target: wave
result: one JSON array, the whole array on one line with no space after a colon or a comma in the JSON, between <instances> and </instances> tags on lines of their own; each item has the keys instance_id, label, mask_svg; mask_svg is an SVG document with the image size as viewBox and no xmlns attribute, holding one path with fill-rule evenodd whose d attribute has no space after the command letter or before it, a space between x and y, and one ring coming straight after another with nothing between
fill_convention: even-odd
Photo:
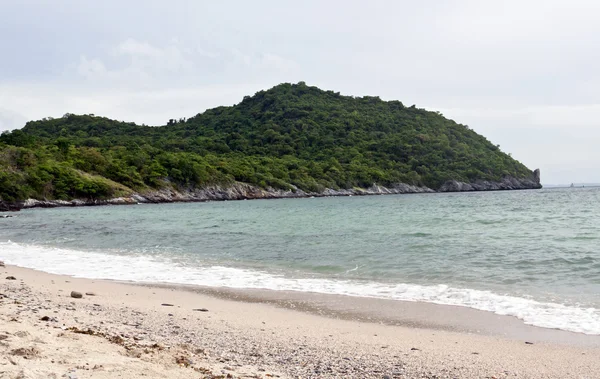
<instances>
[{"instance_id":1,"label":"wave","mask_svg":"<svg viewBox=\"0 0 600 379\"><path fill-rule=\"evenodd\" d=\"M75 277L129 281L196 285L242 289L263 289L307 292L410 301L417 301L448 305L462 306L519 318L526 324L594 335L600 335L600 310L593 308L582 308L555 303L546 303L524 298L502 295L487 291L438 285L427 286L403 283L393 284L375 282L305 278L292 278L264 271L225 267L216 265L189 267L162 257L156 258L146 255L130 256L72 250L6 242L0 242L0 258L8 264L35 269L55 274L69 275Z\"/></svg>"},{"instance_id":2,"label":"wave","mask_svg":"<svg viewBox=\"0 0 600 379\"><path fill-rule=\"evenodd\" d=\"M429 237L433 235L429 233L420 232L416 232L414 233L409 233L405 234L405 236L412 237Z\"/></svg>"}]
</instances>

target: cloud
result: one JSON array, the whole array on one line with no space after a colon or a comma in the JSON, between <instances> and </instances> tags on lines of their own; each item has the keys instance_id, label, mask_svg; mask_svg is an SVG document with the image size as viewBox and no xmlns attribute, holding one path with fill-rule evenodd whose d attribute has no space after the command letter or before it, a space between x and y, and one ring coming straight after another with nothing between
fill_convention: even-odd
<instances>
[{"instance_id":1,"label":"cloud","mask_svg":"<svg viewBox=\"0 0 600 379\"><path fill-rule=\"evenodd\" d=\"M97 59L89 59L85 56L81 56L79 64L76 67L77 73L81 76L87 78L102 78L109 74L109 73L104 64L104 63Z\"/></svg>"},{"instance_id":2,"label":"cloud","mask_svg":"<svg viewBox=\"0 0 600 379\"><path fill-rule=\"evenodd\" d=\"M298 69L298 64L293 61L272 53L263 53L259 64L281 71L286 72L292 72Z\"/></svg>"},{"instance_id":3,"label":"cloud","mask_svg":"<svg viewBox=\"0 0 600 379\"><path fill-rule=\"evenodd\" d=\"M549 184L562 184L574 182L598 182L596 162L600 162L600 150L597 146L597 141L600 141L600 130L598 122L600 115L600 104L594 105L536 107L509 109L446 109L441 112L446 116L468 125L474 130L500 146L503 151L512 153L513 157L533 168L540 168L542 173L542 182Z\"/></svg>"},{"instance_id":4,"label":"cloud","mask_svg":"<svg viewBox=\"0 0 600 379\"><path fill-rule=\"evenodd\" d=\"M175 38L160 44L128 37L116 43L106 46L92 55L82 54L74 61L67 63L56 81L25 81L0 83L0 103L8 109L27 115L27 119L38 119L49 116L58 117L65 113L89 113L152 125L163 124L170 118L189 117L211 107L237 103L245 96L285 81L287 75L298 69L297 63L278 54L263 52L248 52L235 48L187 45Z\"/></svg>"},{"instance_id":5,"label":"cloud","mask_svg":"<svg viewBox=\"0 0 600 379\"><path fill-rule=\"evenodd\" d=\"M101 54L103 57L90 57L82 55L77 63L67 65L66 79L75 85L82 84L89 87L104 88L113 87L134 89L165 88L190 88L215 84L212 74L226 75L237 80L243 79L245 81L261 76L267 78L279 76L285 81L284 75L293 74L299 67L297 63L278 54L258 52L248 53L236 48L222 48L209 50L204 48L187 46L177 40L173 40L163 46L154 45L131 38L127 38ZM72 78L71 71L85 82L78 82L77 78Z\"/></svg>"},{"instance_id":6,"label":"cloud","mask_svg":"<svg viewBox=\"0 0 600 379\"><path fill-rule=\"evenodd\" d=\"M105 58L89 58L85 55L80 56L78 63L67 67L75 67L75 72L82 78L99 86L109 86L127 87L138 86L145 87L175 75L189 75L194 67L192 60L188 58L189 52L174 42L162 47L155 46L147 42L142 42L129 38L121 42L104 54Z\"/></svg>"},{"instance_id":7,"label":"cloud","mask_svg":"<svg viewBox=\"0 0 600 379\"><path fill-rule=\"evenodd\" d=\"M493 119L499 121L507 121L516 118L523 120L531 127L558 128L564 129L566 127L573 129L597 129L599 125L600 115L600 104L586 104L584 105L546 106L542 106L518 108L469 108L465 109L457 108L435 108L446 114L451 114L458 120L462 120L471 118L476 119Z\"/></svg>"},{"instance_id":8,"label":"cloud","mask_svg":"<svg viewBox=\"0 0 600 379\"><path fill-rule=\"evenodd\" d=\"M75 87L71 86L53 87L37 84L13 86L0 84L0 102L10 109L23 109L29 117L10 117L16 121L7 124L13 128L22 127L26 120L39 119L50 116L59 117L66 113L101 115L123 121L132 121L140 124L157 125L165 124L170 118L190 117L209 108L225 105L232 105L241 101L243 96L268 87L272 84L261 85L257 83L238 83L234 85L207 85L190 88L154 89L150 88L144 90L136 89L108 88L90 92L84 87ZM5 115L19 115L15 113L0 109L0 123ZM1 97L5 93L10 93L11 97ZM60 92L60 96L56 96L56 92Z\"/></svg>"},{"instance_id":9,"label":"cloud","mask_svg":"<svg viewBox=\"0 0 600 379\"><path fill-rule=\"evenodd\" d=\"M166 54L164 53L168 50L173 49L173 46L166 49L158 48L146 42L140 42L133 39L129 38L118 45L114 50L115 54L120 55L127 55L135 57L143 56L147 57L156 58L164 58Z\"/></svg>"},{"instance_id":10,"label":"cloud","mask_svg":"<svg viewBox=\"0 0 600 379\"><path fill-rule=\"evenodd\" d=\"M10 57L0 61L0 106L6 111L21 115L17 120L57 116L67 112L96 114L149 124L163 123L170 118L188 117L212 106L235 103L244 96L283 82L301 81L350 95L374 95L440 111L481 133L529 166L541 166L545 180L571 182L569 170L556 166L588 167L584 157L600 162L592 144L600 138L596 131L600 100L600 71L596 68L600 57L600 3L591 0L549 1L508 0L499 2L464 0L434 2L334 0L325 2L310 0L293 3L270 0L218 2L140 0L91 2L48 2L35 0L3 3L0 20L6 33L0 34L0 49ZM596 170L581 171L588 181L600 181L600 163L595 163Z\"/></svg>"},{"instance_id":11,"label":"cloud","mask_svg":"<svg viewBox=\"0 0 600 379\"><path fill-rule=\"evenodd\" d=\"M0 108L0 132L10 130L18 129L24 126L27 120L26 117L18 113L6 109Z\"/></svg>"}]
</instances>

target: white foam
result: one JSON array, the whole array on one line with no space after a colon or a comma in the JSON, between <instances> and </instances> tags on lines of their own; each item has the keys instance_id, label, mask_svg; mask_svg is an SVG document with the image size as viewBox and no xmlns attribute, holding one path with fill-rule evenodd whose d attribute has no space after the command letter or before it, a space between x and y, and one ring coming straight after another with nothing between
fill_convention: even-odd
<instances>
[{"instance_id":1,"label":"white foam","mask_svg":"<svg viewBox=\"0 0 600 379\"><path fill-rule=\"evenodd\" d=\"M593 308L581 308L554 303L545 303L518 297L501 295L481 290L455 288L444 285L426 286L402 283L393 285L384 283L302 278L291 278L261 271L218 266L194 267L186 267L163 258L155 258L147 256L127 256L53 248L7 242L0 242L0 258L8 264L35 269L56 274L70 275L76 277L99 279L126 280L140 282L175 283L219 287L280 290L310 292L411 301L422 301L448 305L463 306L496 313L502 315L515 316L530 325L595 335L600 335L600 310Z\"/></svg>"}]
</instances>

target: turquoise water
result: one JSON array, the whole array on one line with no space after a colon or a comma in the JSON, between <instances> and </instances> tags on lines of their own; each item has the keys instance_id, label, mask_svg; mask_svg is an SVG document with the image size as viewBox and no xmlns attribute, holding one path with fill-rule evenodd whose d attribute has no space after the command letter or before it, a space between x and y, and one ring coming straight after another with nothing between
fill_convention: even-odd
<instances>
[{"instance_id":1,"label":"turquoise water","mask_svg":"<svg viewBox=\"0 0 600 379\"><path fill-rule=\"evenodd\" d=\"M519 317L529 324L600 335L600 188L524 191L268 200L25 210L0 221L0 258L10 263L57 273L86 277L233 287L330 293L460 305Z\"/></svg>"}]
</instances>

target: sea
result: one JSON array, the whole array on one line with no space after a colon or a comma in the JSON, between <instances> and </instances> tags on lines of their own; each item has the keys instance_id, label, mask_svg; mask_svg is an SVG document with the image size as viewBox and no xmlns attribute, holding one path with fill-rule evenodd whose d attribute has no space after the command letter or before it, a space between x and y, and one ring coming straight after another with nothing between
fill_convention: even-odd
<instances>
[{"instance_id":1,"label":"sea","mask_svg":"<svg viewBox=\"0 0 600 379\"><path fill-rule=\"evenodd\" d=\"M458 193L309 198L62 208L25 210L0 219L0 259L9 264L77 277L143 282L328 294L454 305L517 317L526 324L600 336L600 188L553 188L538 190Z\"/></svg>"}]
</instances>

